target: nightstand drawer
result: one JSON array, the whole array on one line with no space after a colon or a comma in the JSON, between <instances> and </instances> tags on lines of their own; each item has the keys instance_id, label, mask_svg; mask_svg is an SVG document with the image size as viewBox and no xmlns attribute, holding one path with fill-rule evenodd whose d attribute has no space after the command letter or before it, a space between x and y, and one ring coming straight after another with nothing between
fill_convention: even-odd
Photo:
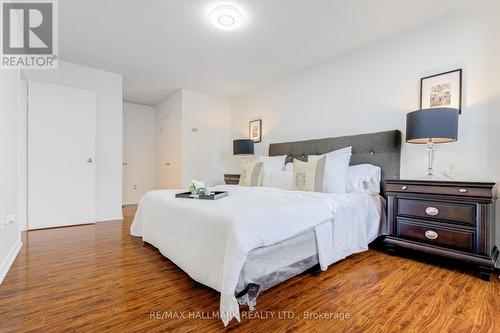
<instances>
[{"instance_id":1,"label":"nightstand drawer","mask_svg":"<svg viewBox=\"0 0 500 333\"><path fill-rule=\"evenodd\" d=\"M239 183L240 175L238 174L225 174L224 176L224 180L226 184L231 185L238 185Z\"/></svg>"},{"instance_id":2,"label":"nightstand drawer","mask_svg":"<svg viewBox=\"0 0 500 333\"><path fill-rule=\"evenodd\" d=\"M398 201L398 216L404 216L422 218L441 220L450 221L448 222L463 224L471 226L475 226L475 222L476 218L475 213L475 205L470 204L446 203L437 201L417 199L400 199Z\"/></svg>"},{"instance_id":3,"label":"nightstand drawer","mask_svg":"<svg viewBox=\"0 0 500 333\"><path fill-rule=\"evenodd\" d=\"M407 181L401 180L396 182L386 181L386 192L403 193L425 194L449 196L483 198L492 199L496 197L495 183L462 183L440 182Z\"/></svg>"},{"instance_id":4,"label":"nightstand drawer","mask_svg":"<svg viewBox=\"0 0 500 333\"><path fill-rule=\"evenodd\" d=\"M474 244L475 232L473 231L444 228L429 224L422 224L404 220L398 220L397 229L397 237L418 241L445 247L468 251L474 251Z\"/></svg>"}]
</instances>

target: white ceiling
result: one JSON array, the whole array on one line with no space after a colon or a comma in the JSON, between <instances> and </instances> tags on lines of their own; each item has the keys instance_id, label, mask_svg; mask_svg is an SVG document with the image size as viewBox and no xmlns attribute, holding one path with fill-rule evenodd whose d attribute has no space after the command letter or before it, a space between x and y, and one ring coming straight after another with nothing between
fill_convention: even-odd
<instances>
[{"instance_id":1,"label":"white ceiling","mask_svg":"<svg viewBox=\"0 0 500 333\"><path fill-rule=\"evenodd\" d=\"M154 105L180 87L220 96L229 97L245 92L285 76L311 67L334 57L416 27L449 13L479 3L477 0L235 0L220 1L212 0L59 0L60 16L60 58L67 61L124 74L124 100ZM209 9L220 4L233 4L243 12L245 22L238 31L221 31L211 26L208 17Z\"/></svg>"}]
</instances>

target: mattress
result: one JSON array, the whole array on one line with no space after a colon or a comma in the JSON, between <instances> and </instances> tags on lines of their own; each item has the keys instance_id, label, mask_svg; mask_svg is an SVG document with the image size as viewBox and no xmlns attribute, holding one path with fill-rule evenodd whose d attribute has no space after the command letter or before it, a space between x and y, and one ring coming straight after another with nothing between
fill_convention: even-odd
<instances>
[{"instance_id":1,"label":"mattress","mask_svg":"<svg viewBox=\"0 0 500 333\"><path fill-rule=\"evenodd\" d=\"M258 294L263 291L273 287L319 264L315 232L313 228L293 237L273 245L254 249L248 255L247 260L241 271L236 290L236 295L240 304L247 304L252 310L255 305ZM381 196L365 193L351 193L346 195L355 201L359 208L363 212L367 239L371 242L380 236L387 234L387 227L385 209L385 201ZM339 260L354 253L339 255Z\"/></svg>"}]
</instances>

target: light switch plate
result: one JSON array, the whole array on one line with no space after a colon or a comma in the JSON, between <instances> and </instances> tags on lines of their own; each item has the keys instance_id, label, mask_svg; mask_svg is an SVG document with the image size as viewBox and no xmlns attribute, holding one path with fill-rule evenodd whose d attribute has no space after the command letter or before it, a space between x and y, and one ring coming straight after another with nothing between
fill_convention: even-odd
<instances>
[{"instance_id":1,"label":"light switch plate","mask_svg":"<svg viewBox=\"0 0 500 333\"><path fill-rule=\"evenodd\" d=\"M12 214L8 214L10 215L6 215L3 219L3 228L5 229L6 226L10 224L15 224L15 216Z\"/></svg>"}]
</instances>

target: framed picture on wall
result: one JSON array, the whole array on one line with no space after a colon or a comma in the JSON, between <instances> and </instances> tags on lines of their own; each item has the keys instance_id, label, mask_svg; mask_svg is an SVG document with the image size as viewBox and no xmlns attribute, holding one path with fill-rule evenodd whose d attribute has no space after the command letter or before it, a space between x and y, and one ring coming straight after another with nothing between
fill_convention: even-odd
<instances>
[{"instance_id":1,"label":"framed picture on wall","mask_svg":"<svg viewBox=\"0 0 500 333\"><path fill-rule=\"evenodd\" d=\"M249 138L255 142L256 143L258 143L262 141L262 120L260 119L256 119L258 120L253 120L249 122Z\"/></svg>"},{"instance_id":2,"label":"framed picture on wall","mask_svg":"<svg viewBox=\"0 0 500 333\"><path fill-rule=\"evenodd\" d=\"M421 79L420 104L420 109L445 107L458 109L461 114L462 98L462 69L451 71L427 77Z\"/></svg>"}]
</instances>

